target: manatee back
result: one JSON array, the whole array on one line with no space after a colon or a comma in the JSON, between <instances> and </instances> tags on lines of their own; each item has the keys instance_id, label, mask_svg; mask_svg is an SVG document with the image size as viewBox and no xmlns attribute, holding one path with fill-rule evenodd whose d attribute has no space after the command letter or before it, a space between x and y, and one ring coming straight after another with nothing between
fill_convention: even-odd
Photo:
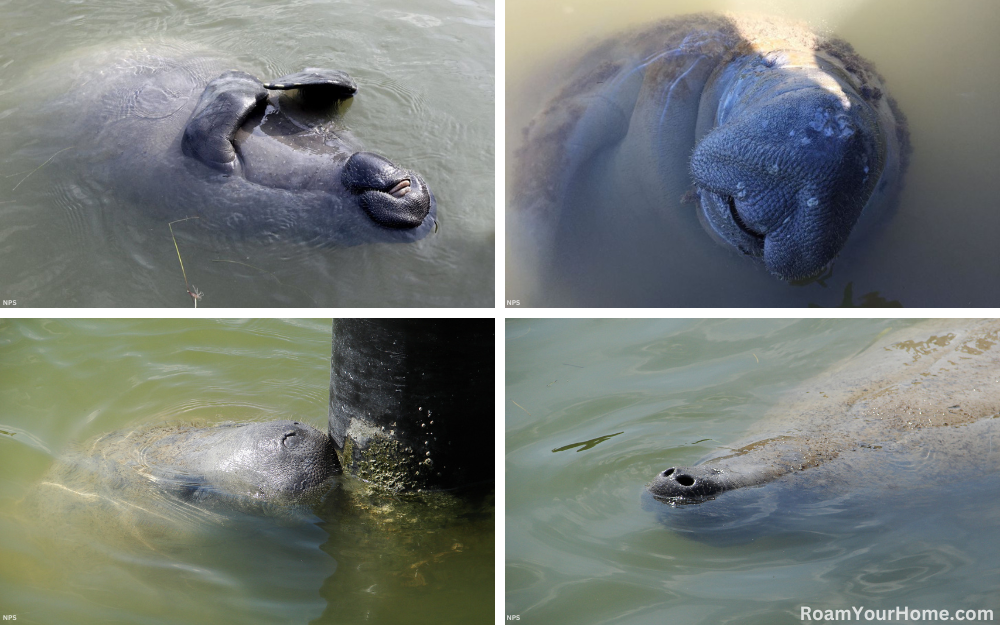
<instances>
[{"instance_id":1,"label":"manatee back","mask_svg":"<svg viewBox=\"0 0 1000 625\"><path fill-rule=\"evenodd\" d=\"M46 109L64 119L61 126L69 137L76 135L75 149L83 151L94 149L114 150L147 156L157 147L171 144L186 122L208 80L233 62L218 53L182 44L171 42L151 45L134 45L84 51L68 59L58 59L44 72L51 87L61 90L46 99Z\"/></svg>"},{"instance_id":2,"label":"manatee back","mask_svg":"<svg viewBox=\"0 0 1000 625\"><path fill-rule=\"evenodd\" d=\"M581 171L595 155L614 149L631 135L644 152L643 157L631 159L631 165L651 179L659 180L662 176L656 157L675 161L680 187L670 199L678 200L687 182L687 160L694 145L695 124L702 88L722 56L738 42L735 31L723 16L700 14L669 19L649 28L621 34L594 47L563 66L568 76L523 131L524 140L516 155L513 213L538 224L557 221L568 193L582 180ZM662 136L669 144L657 155L650 141Z\"/></svg>"},{"instance_id":3,"label":"manatee back","mask_svg":"<svg viewBox=\"0 0 1000 625\"><path fill-rule=\"evenodd\" d=\"M134 432L120 431L99 437L62 455L41 479L36 490L24 502L26 516L51 525L52 534L60 537L68 544L77 544L76 537L103 536L107 544L184 545L191 537L202 533L205 528L223 525L227 516L203 506L198 506L172 495L169 489L159 488L155 476L142 469L145 447L142 436Z\"/></svg>"},{"instance_id":4,"label":"manatee back","mask_svg":"<svg viewBox=\"0 0 1000 625\"><path fill-rule=\"evenodd\" d=\"M996 320L931 320L883 332L867 347L791 393L785 401L756 424L747 440L729 446L737 449L751 442L783 436L808 441L815 453L833 454L856 441L875 443L881 441L900 442L910 435L934 429L961 433L963 427L1000 414L1000 383L996 380L1000 366L1000 323ZM731 450L713 456L733 454Z\"/></svg>"}]
</instances>

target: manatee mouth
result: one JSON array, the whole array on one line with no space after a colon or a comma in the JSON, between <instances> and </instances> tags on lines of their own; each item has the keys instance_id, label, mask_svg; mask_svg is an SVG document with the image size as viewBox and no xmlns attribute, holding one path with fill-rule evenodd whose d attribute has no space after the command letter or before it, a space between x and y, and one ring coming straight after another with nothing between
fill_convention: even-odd
<instances>
[{"instance_id":1,"label":"manatee mouth","mask_svg":"<svg viewBox=\"0 0 1000 625\"><path fill-rule=\"evenodd\" d=\"M726 203L729 209L730 215L733 220L739 229L749 236L754 238L763 240L764 236L752 230L743 220L736 207L735 200L732 196L729 196Z\"/></svg>"},{"instance_id":2,"label":"manatee mouth","mask_svg":"<svg viewBox=\"0 0 1000 625\"><path fill-rule=\"evenodd\" d=\"M701 215L704 221L704 225L725 244L735 247L743 254L759 259L763 257L765 241L767 232L762 232L747 223L738 208L736 198L731 195L722 195L706 189L699 189Z\"/></svg>"},{"instance_id":3,"label":"manatee mouth","mask_svg":"<svg viewBox=\"0 0 1000 625\"><path fill-rule=\"evenodd\" d=\"M359 152L352 155L345 165L342 174L342 183L356 197L359 204L373 221L386 228L399 229L412 229L421 225L431 210L432 196L423 181L414 173L401 169L387 159L372 153Z\"/></svg>"},{"instance_id":4,"label":"manatee mouth","mask_svg":"<svg viewBox=\"0 0 1000 625\"><path fill-rule=\"evenodd\" d=\"M734 196L716 193L702 188L699 192L700 202L700 215L703 226L722 244L734 247L743 254L763 263L768 272L781 280L796 281L816 276L825 270L842 246L842 242L832 249L825 249L820 245L805 245L806 249L795 252L789 249L795 246L787 244L790 239L794 240L798 234L789 234L786 224L794 224L793 219L787 219L776 228L752 224L741 210L739 202Z\"/></svg>"},{"instance_id":5,"label":"manatee mouth","mask_svg":"<svg viewBox=\"0 0 1000 625\"><path fill-rule=\"evenodd\" d=\"M404 179L398 183L386 192L394 197L399 198L403 197L410 191L411 183L409 179Z\"/></svg>"}]
</instances>

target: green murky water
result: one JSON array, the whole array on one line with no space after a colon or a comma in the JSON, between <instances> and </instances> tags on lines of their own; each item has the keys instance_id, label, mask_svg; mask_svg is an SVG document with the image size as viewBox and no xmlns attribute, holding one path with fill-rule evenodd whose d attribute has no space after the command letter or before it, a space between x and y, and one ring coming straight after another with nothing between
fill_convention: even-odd
<instances>
[{"instance_id":1,"label":"green murky water","mask_svg":"<svg viewBox=\"0 0 1000 625\"><path fill-rule=\"evenodd\" d=\"M672 514L699 512L700 506L678 511L643 500L644 485L665 467L692 465L706 454L737 440L790 390L871 343L884 330L914 323L882 320L524 320L506 322L506 613L526 623L567 624L749 624L800 623L801 608L832 609L991 609L998 618L1000 487L1000 474L985 471L952 481L948 489L871 489L879 497L860 495L831 506L798 502L770 511L763 526L699 534L697 525L684 534L668 527ZM994 440L991 461L981 465L995 468L1000 448ZM934 450L928 450L926 461L933 466ZM900 465L898 476L913 468Z\"/></svg>"},{"instance_id":2,"label":"green murky water","mask_svg":"<svg viewBox=\"0 0 1000 625\"><path fill-rule=\"evenodd\" d=\"M443 497L414 501L369 495L357 481L342 477L320 506L303 515L270 517L188 514L161 519L151 516L103 513L57 518L46 510L72 510L66 500L90 503L86 493L38 488L58 457L97 435L140 424L298 419L326 431L331 343L330 320L279 321L135 320L26 321L2 320L0 330L0 613L16 615L18 623L469 623L489 620L494 604L494 515L491 497L469 502ZM160 510L140 493L117 498L112 505ZM130 518L151 520L137 526Z\"/></svg>"}]
</instances>

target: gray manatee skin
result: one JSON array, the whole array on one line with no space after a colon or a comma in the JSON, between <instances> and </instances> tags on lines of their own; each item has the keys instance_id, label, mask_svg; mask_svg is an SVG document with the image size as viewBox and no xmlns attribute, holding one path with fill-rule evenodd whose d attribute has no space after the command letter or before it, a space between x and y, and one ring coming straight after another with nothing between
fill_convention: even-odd
<instances>
[{"instance_id":1,"label":"gray manatee skin","mask_svg":"<svg viewBox=\"0 0 1000 625\"><path fill-rule=\"evenodd\" d=\"M123 511L167 510L190 506L222 513L237 511L256 514L307 504L326 492L339 469L328 435L306 424L287 420L250 423L226 423L201 427L190 425L168 425L117 431L102 436L57 462L42 482L42 488L53 489L87 507L100 500Z\"/></svg>"},{"instance_id":2,"label":"gray manatee skin","mask_svg":"<svg viewBox=\"0 0 1000 625\"><path fill-rule=\"evenodd\" d=\"M785 281L809 277L824 269L840 252L857 223L876 220L898 186L909 148L907 123L874 68L842 40L818 36L802 24L758 16L698 14L672 19L604 41L564 67L562 84L526 130L516 161L508 226L513 232L515 252L529 255L549 287L558 289L563 282L585 293L588 281L616 281L623 274L653 274L658 248L671 247L675 257L698 263L709 240L693 224L686 202L696 201L698 219L711 238L762 264L770 274ZM595 305L642 305L619 300Z\"/></svg>"},{"instance_id":3,"label":"gray manatee skin","mask_svg":"<svg viewBox=\"0 0 1000 625\"><path fill-rule=\"evenodd\" d=\"M310 72L288 75L289 83L269 83L271 90L250 74L231 70L237 62L219 53L180 44L162 44L83 52L42 72L45 82L38 90L58 92L43 102L48 117L60 120L60 131L75 158L87 162L86 175L145 210L155 210L164 219L198 218L198 223L232 238L258 240L292 240L320 246L348 246L372 242L413 242L434 230L437 202L420 176L368 151L330 115L333 106L343 108L349 89L296 85L295 77L310 76ZM405 190L392 192L401 179L409 182ZM348 75L330 70L313 70L342 76L353 85ZM402 218L396 219L396 205L402 204Z\"/></svg>"},{"instance_id":4,"label":"gray manatee skin","mask_svg":"<svg viewBox=\"0 0 1000 625\"><path fill-rule=\"evenodd\" d=\"M955 474L971 469L981 474L987 466L995 466L997 455L993 454L992 433L1000 433L995 420L1000 414L1000 320L952 320L925 322L878 337L869 347L790 395L794 398L759 423L750 437L719 450L694 467L666 467L646 487L656 500L673 505L703 503L728 491L801 476L812 477L811 483L866 486L891 479L883 469L894 462L928 467L922 474L925 484L946 465Z\"/></svg>"}]
</instances>

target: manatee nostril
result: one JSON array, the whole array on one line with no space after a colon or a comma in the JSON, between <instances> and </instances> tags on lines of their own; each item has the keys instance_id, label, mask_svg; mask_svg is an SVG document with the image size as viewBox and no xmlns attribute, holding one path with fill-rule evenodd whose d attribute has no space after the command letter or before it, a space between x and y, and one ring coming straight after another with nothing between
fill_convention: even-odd
<instances>
[{"instance_id":1,"label":"manatee nostril","mask_svg":"<svg viewBox=\"0 0 1000 625\"><path fill-rule=\"evenodd\" d=\"M689 475L685 474L677 474L674 479L681 485L688 487L693 485L695 481L693 477Z\"/></svg>"},{"instance_id":2,"label":"manatee nostril","mask_svg":"<svg viewBox=\"0 0 1000 625\"><path fill-rule=\"evenodd\" d=\"M284 433L282 437L281 444L286 446L295 444L298 442L297 433L295 430L289 430Z\"/></svg>"},{"instance_id":3,"label":"manatee nostril","mask_svg":"<svg viewBox=\"0 0 1000 625\"><path fill-rule=\"evenodd\" d=\"M412 183L411 178L406 172L387 159L374 153L364 152L355 152L345 164L342 173L342 183L353 193L357 194L372 190L389 194L398 197L406 194L401 191L410 188Z\"/></svg>"},{"instance_id":4,"label":"manatee nostril","mask_svg":"<svg viewBox=\"0 0 1000 625\"><path fill-rule=\"evenodd\" d=\"M675 469L673 468L669 468L669 469L662 471L660 475L662 477L668 477L673 473Z\"/></svg>"}]
</instances>

